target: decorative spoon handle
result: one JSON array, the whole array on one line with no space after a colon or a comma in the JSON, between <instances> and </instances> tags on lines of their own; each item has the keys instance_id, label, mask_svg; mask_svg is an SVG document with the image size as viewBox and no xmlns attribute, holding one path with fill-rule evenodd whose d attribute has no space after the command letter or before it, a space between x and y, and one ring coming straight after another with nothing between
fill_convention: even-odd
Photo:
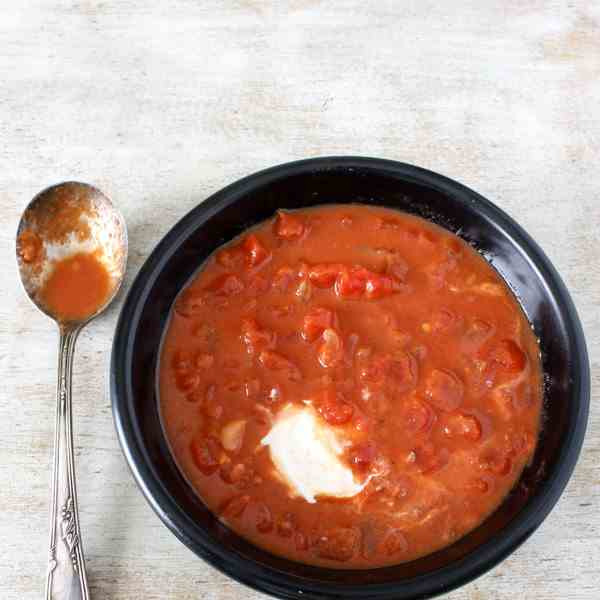
<instances>
[{"instance_id":1,"label":"decorative spoon handle","mask_svg":"<svg viewBox=\"0 0 600 600\"><path fill-rule=\"evenodd\" d=\"M71 392L72 370L74 349L79 327L70 329L61 327L59 347L57 406L52 487L49 561L46 588L46 600L89 600L89 592L87 583L79 522L74 463Z\"/></svg>"}]
</instances>

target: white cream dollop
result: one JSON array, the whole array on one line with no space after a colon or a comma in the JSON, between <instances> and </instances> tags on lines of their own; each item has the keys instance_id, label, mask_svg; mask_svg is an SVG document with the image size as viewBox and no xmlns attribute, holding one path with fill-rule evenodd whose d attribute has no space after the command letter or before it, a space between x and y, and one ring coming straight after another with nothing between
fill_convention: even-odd
<instances>
[{"instance_id":1,"label":"white cream dollop","mask_svg":"<svg viewBox=\"0 0 600 600\"><path fill-rule=\"evenodd\" d=\"M300 407L288 404L278 414L271 430L261 441L262 446L269 446L271 458L281 478L289 485L292 496L302 496L308 503L315 503L317 496L344 498L352 497L360 493L366 484L360 484L355 481L352 470L340 460L343 448L336 432L322 421L311 406Z\"/></svg>"}]
</instances>

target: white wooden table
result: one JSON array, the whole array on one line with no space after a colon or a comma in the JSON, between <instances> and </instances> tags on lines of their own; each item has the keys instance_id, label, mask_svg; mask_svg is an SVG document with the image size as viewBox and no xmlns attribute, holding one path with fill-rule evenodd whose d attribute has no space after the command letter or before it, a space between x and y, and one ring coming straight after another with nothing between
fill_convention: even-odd
<instances>
[{"instance_id":1,"label":"white wooden table","mask_svg":"<svg viewBox=\"0 0 600 600\"><path fill-rule=\"evenodd\" d=\"M41 599L47 553L48 508L57 339L50 322L27 301L18 284L14 258L14 233L21 210L38 189L70 177L96 184L112 197L130 225L130 261L125 290L156 242L187 211L222 186L257 169L303 157L332 154L379 155L417 164L452 176L484 194L514 216L539 241L568 283L586 329L593 370L592 412L585 447L574 476L556 509L531 540L492 572L447 597L452 600L598 600L600 593L600 82L600 3L596 0L487 0L446 2L377 0L264 0L80 1L8 0L0 5L0 270L0 357L2 381L0 392L0 595L7 600ZM84 543L93 598L114 600L255 599L264 597L218 574L179 543L151 511L134 484L117 443L106 387L111 339L122 296L109 313L85 330L78 343L74 380L77 464Z\"/></svg>"}]
</instances>

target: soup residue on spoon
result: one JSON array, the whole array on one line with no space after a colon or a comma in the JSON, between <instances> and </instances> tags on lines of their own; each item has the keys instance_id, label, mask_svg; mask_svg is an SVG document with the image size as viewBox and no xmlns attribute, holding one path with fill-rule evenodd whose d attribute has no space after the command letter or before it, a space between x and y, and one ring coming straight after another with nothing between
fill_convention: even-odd
<instances>
[{"instance_id":1,"label":"soup residue on spoon","mask_svg":"<svg viewBox=\"0 0 600 600\"><path fill-rule=\"evenodd\" d=\"M105 267L96 253L85 253L81 252L73 255L56 262L52 271L41 290L41 298L49 310L63 320L77 320L84 319L93 314L104 304L108 297L111 288L109 275Z\"/></svg>"},{"instance_id":2,"label":"soup residue on spoon","mask_svg":"<svg viewBox=\"0 0 600 600\"><path fill-rule=\"evenodd\" d=\"M31 211L17 239L17 255L22 264L29 272L32 292L39 300L44 308L61 322L85 320L94 314L107 301L113 287L113 275L110 265L115 261L106 256L102 248L110 245L98 237L99 228L93 226L99 217L96 206L89 199L76 197L63 198L57 193L56 201L50 204L48 209L43 211Z\"/></svg>"}]
</instances>

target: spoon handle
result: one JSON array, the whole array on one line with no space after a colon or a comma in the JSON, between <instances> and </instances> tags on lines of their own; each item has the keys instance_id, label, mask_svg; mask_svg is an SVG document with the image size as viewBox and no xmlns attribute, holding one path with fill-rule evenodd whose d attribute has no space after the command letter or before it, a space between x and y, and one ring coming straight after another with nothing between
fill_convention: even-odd
<instances>
[{"instance_id":1,"label":"spoon handle","mask_svg":"<svg viewBox=\"0 0 600 600\"><path fill-rule=\"evenodd\" d=\"M59 347L57 405L52 486L49 559L46 587L46 600L89 600L89 592L87 583L79 522L76 488L73 443L71 389L73 357L76 339L80 328L61 328Z\"/></svg>"}]
</instances>

